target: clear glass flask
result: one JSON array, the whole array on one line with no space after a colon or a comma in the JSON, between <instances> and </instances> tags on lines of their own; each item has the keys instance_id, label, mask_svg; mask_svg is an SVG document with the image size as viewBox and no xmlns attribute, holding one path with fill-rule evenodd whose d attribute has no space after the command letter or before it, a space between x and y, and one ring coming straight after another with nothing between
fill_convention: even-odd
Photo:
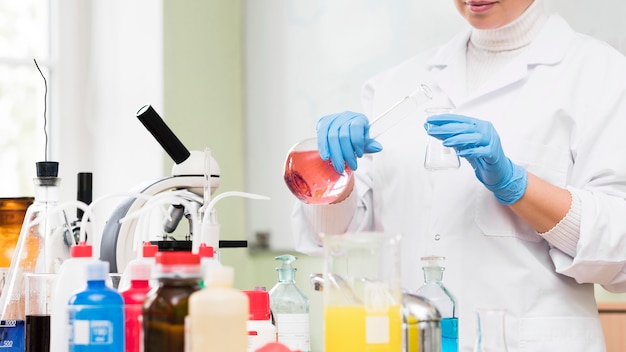
<instances>
[{"instance_id":1,"label":"clear glass flask","mask_svg":"<svg viewBox=\"0 0 626 352\"><path fill-rule=\"evenodd\" d=\"M308 138L296 144L289 151L284 166L284 180L289 190L299 199L308 204L328 204L339 201L347 197L353 188L352 172L346 164L345 171L341 174L337 173L330 160L322 160L319 154L316 138ZM401 121L409 117L415 117L420 115L419 107L432 99L432 93L428 85L422 84L415 91L403 98L370 122L369 133L370 138L376 138Z\"/></svg>"},{"instance_id":2,"label":"clear glass flask","mask_svg":"<svg viewBox=\"0 0 626 352\"><path fill-rule=\"evenodd\" d=\"M33 204L28 207L9 269L3 290L0 299L0 334L3 338L0 345L7 347L10 345L18 351L22 350L24 342L25 310L25 275L31 273L55 273L65 259L69 258L69 249L72 242L71 226L66 215L61 211L57 211L60 180L58 176L58 162L38 162L37 167L37 176L34 180L35 196Z\"/></svg>"},{"instance_id":3,"label":"clear glass flask","mask_svg":"<svg viewBox=\"0 0 626 352\"><path fill-rule=\"evenodd\" d=\"M445 147L440 140L431 136L428 136L424 163L424 167L428 170L437 170L456 169L460 167L460 159L454 148ZM449 107L434 107L425 109L426 115L429 116L452 113L453 109Z\"/></svg>"},{"instance_id":4,"label":"clear glass flask","mask_svg":"<svg viewBox=\"0 0 626 352\"><path fill-rule=\"evenodd\" d=\"M284 344L291 350L298 350L304 352L310 351L309 310L309 298L296 286L295 279L296 268L291 265L298 258L292 255L282 255L274 258L281 262L281 266L276 268L278 275L278 281L269 292L270 298L270 306L276 323L278 338L278 342Z\"/></svg>"},{"instance_id":5,"label":"clear glass flask","mask_svg":"<svg viewBox=\"0 0 626 352\"><path fill-rule=\"evenodd\" d=\"M441 315L442 352L454 352L458 351L458 319L456 307L456 301L454 297L443 283L443 273L445 269L440 263L446 258L439 256L428 256L420 259L428 264L422 268L424 276L424 283L415 293L420 296L427 298L437 309Z\"/></svg>"}]
</instances>

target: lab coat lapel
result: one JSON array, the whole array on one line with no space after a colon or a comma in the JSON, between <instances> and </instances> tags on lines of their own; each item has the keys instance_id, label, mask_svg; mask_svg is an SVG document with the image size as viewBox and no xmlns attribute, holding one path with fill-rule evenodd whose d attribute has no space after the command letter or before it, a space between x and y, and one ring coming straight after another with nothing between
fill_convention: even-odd
<instances>
[{"instance_id":1,"label":"lab coat lapel","mask_svg":"<svg viewBox=\"0 0 626 352\"><path fill-rule=\"evenodd\" d=\"M503 73L494 75L484 86L471 96L467 95L466 49L471 31L467 31L453 39L449 44L441 48L429 62L428 68L431 72L433 81L452 102L456 106L487 95L526 78L529 74L530 68L539 65L548 65L557 63L563 59L568 45L574 37L574 32L564 20L558 15L553 15L548 20L543 29L533 43L505 69Z\"/></svg>"}]
</instances>

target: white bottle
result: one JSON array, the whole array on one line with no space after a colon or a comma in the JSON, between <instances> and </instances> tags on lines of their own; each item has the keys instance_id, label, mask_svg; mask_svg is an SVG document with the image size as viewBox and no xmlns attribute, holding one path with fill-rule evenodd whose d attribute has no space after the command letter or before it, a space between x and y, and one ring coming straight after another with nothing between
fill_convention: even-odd
<instances>
[{"instance_id":1,"label":"white bottle","mask_svg":"<svg viewBox=\"0 0 626 352\"><path fill-rule=\"evenodd\" d=\"M192 293L189 299L189 314L186 320L190 325L186 349L191 352L217 351L240 352L246 352L248 343L247 325L249 310L249 302L248 297L245 293L233 288L234 274L234 268L227 266L215 266L210 268L204 279L205 289Z\"/></svg>"},{"instance_id":2,"label":"white bottle","mask_svg":"<svg viewBox=\"0 0 626 352\"><path fill-rule=\"evenodd\" d=\"M71 247L71 258L64 261L60 268L53 290L53 298L50 328L50 352L67 352L69 347L68 324L68 303L71 296L85 287L87 267L89 263L97 262L98 260L92 257L92 246L82 242Z\"/></svg>"},{"instance_id":3,"label":"white bottle","mask_svg":"<svg viewBox=\"0 0 626 352\"><path fill-rule=\"evenodd\" d=\"M268 292L264 290L254 290L250 291L242 291L247 294L249 299L249 315L247 324L248 332L248 352L253 352L269 343L277 342L277 336L276 327L272 324L270 306L270 297Z\"/></svg>"}]
</instances>

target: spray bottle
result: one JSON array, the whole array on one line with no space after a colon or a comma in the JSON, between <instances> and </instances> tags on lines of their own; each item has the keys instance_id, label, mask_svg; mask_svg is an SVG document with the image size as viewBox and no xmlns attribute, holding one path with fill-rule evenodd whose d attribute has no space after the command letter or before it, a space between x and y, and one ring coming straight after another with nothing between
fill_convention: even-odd
<instances>
[{"instance_id":1,"label":"spray bottle","mask_svg":"<svg viewBox=\"0 0 626 352\"><path fill-rule=\"evenodd\" d=\"M293 350L310 351L309 312L309 301L305 294L295 285L295 276L296 268L292 267L292 263L298 258L292 255L282 255L274 258L281 262L281 266L276 268L278 275L278 282L270 291L270 297L271 309L273 313L277 327L278 337L278 341L284 344Z\"/></svg>"},{"instance_id":2,"label":"spray bottle","mask_svg":"<svg viewBox=\"0 0 626 352\"><path fill-rule=\"evenodd\" d=\"M422 268L424 275L424 285L419 288L415 293L428 299L437 309L441 315L442 348L442 352L454 352L458 351L458 319L455 299L442 282L444 268L440 263L446 258L439 256L421 257L421 260L428 264Z\"/></svg>"}]
</instances>

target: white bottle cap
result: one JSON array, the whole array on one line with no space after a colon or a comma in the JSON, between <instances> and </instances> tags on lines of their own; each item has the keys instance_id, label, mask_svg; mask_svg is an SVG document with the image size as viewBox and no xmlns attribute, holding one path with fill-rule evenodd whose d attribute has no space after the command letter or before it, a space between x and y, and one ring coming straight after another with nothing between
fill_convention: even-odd
<instances>
[{"instance_id":1,"label":"white bottle cap","mask_svg":"<svg viewBox=\"0 0 626 352\"><path fill-rule=\"evenodd\" d=\"M152 268L152 263L145 261L134 261L129 264L130 266L129 271L130 269L130 280L139 280L146 281L150 280L151 276Z\"/></svg>"},{"instance_id":2,"label":"white bottle cap","mask_svg":"<svg viewBox=\"0 0 626 352\"><path fill-rule=\"evenodd\" d=\"M95 261L87 264L86 271L86 275L87 281L104 281L108 277L109 269L109 263L105 261Z\"/></svg>"},{"instance_id":3,"label":"white bottle cap","mask_svg":"<svg viewBox=\"0 0 626 352\"><path fill-rule=\"evenodd\" d=\"M229 266L210 266L207 271L204 278L204 282L206 287L212 286L217 287L232 287L234 282L234 268Z\"/></svg>"}]
</instances>

